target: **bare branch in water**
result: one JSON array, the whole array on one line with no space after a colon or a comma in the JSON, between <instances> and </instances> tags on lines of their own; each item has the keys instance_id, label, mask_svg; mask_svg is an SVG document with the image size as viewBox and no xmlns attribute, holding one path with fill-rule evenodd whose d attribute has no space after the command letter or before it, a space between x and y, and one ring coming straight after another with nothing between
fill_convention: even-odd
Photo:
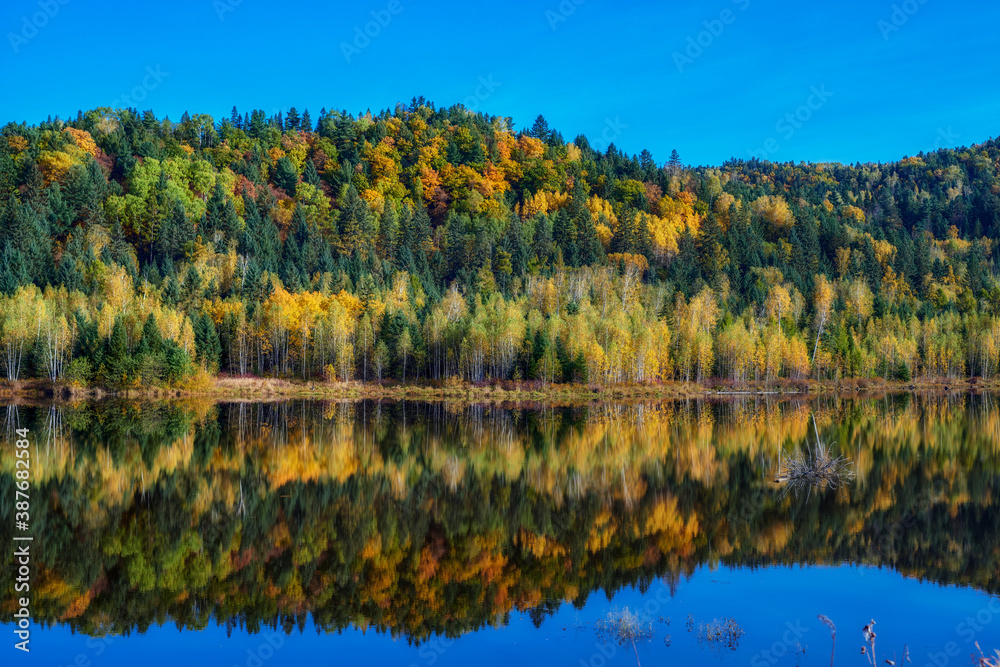
<instances>
[{"instance_id":1,"label":"bare branch in water","mask_svg":"<svg viewBox=\"0 0 1000 667\"><path fill-rule=\"evenodd\" d=\"M831 453L829 447L820 440L817 429L817 440L813 449L805 454L798 452L793 457L782 451L780 455L779 469L774 481L785 485L782 496L792 489L797 494L803 488L836 489L855 478L852 460L842 455L834 457Z\"/></svg>"}]
</instances>

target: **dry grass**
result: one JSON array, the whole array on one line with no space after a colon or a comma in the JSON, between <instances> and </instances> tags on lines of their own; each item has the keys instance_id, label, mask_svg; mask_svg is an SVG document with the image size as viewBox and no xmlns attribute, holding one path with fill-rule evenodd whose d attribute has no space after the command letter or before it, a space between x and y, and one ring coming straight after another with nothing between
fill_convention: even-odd
<instances>
[{"instance_id":1,"label":"dry grass","mask_svg":"<svg viewBox=\"0 0 1000 667\"><path fill-rule=\"evenodd\" d=\"M805 454L798 450L794 457L781 450L779 468L774 481L786 485L783 490L783 494L792 489L797 496L801 489L836 489L854 479L855 474L851 460L844 456L833 456L828 446L821 441L813 416L814 429L816 436L816 442L813 448Z\"/></svg>"},{"instance_id":2,"label":"dry grass","mask_svg":"<svg viewBox=\"0 0 1000 667\"><path fill-rule=\"evenodd\" d=\"M810 381L781 380L770 383L735 383L711 379L698 383L666 382L618 385L545 383L540 381L492 381L488 383L469 383L454 378L442 381L421 381L404 385L392 380L381 382L337 382L250 376L213 376L202 370L176 387L145 387L113 390L98 386L72 386L65 382L31 379L12 383L0 380L0 398L26 398L87 399L113 395L132 398L155 398L203 395L221 398L260 398L305 397L340 399L400 399L434 401L465 401L481 403L537 403L547 405L580 405L592 402L654 401L675 399L720 398L769 394L791 399L835 393L841 396L874 397L906 392L937 394L958 391L982 392L1000 388L1000 376L987 382L977 378L965 380L923 379L908 383L886 382L882 380Z\"/></svg>"},{"instance_id":3,"label":"dry grass","mask_svg":"<svg viewBox=\"0 0 1000 667\"><path fill-rule=\"evenodd\" d=\"M703 623L699 625L698 638L700 641L725 647L733 651L737 650L740 640L746 633L733 618L728 618L721 621L714 621L707 624Z\"/></svg>"},{"instance_id":4,"label":"dry grass","mask_svg":"<svg viewBox=\"0 0 1000 667\"><path fill-rule=\"evenodd\" d=\"M603 639L615 642L620 645L649 640L653 638L653 623L651 619L638 613L630 611L627 606L623 609L609 612L607 618L596 623L596 628L599 636Z\"/></svg>"},{"instance_id":5,"label":"dry grass","mask_svg":"<svg viewBox=\"0 0 1000 667\"><path fill-rule=\"evenodd\" d=\"M853 479L855 475L850 458L842 456L832 456L828 448L819 442L808 454L797 452L794 458L781 451L781 460L775 482L787 484L786 490L793 489L797 495L802 488L836 489Z\"/></svg>"},{"instance_id":6,"label":"dry grass","mask_svg":"<svg viewBox=\"0 0 1000 667\"><path fill-rule=\"evenodd\" d=\"M861 647L861 653L872 667L876 667L880 664L892 665L901 665L905 663L911 663L908 646L904 645L902 654L898 658L894 652L892 659L885 659L881 664L876 657L876 634L874 629L876 623L873 618L862 630L862 636L865 644ZM826 616L821 614L817 617L831 630L832 643L831 654L831 667L834 665L834 656L836 636L836 625ZM982 667L996 667L987 662Z\"/></svg>"},{"instance_id":7,"label":"dry grass","mask_svg":"<svg viewBox=\"0 0 1000 667\"><path fill-rule=\"evenodd\" d=\"M978 642L975 643L976 648L979 652L979 657L973 656L973 664L977 667L1000 667L1000 649L994 651L994 655L985 655L982 650Z\"/></svg>"},{"instance_id":8,"label":"dry grass","mask_svg":"<svg viewBox=\"0 0 1000 667\"><path fill-rule=\"evenodd\" d=\"M620 645L631 644L635 654L637 662L641 667L636 646L636 641L647 641L653 638L654 634L652 620L646 616L630 611L627 606L622 610L614 610L609 613L606 619L597 622L596 629L599 637L606 641L611 641Z\"/></svg>"}]
</instances>

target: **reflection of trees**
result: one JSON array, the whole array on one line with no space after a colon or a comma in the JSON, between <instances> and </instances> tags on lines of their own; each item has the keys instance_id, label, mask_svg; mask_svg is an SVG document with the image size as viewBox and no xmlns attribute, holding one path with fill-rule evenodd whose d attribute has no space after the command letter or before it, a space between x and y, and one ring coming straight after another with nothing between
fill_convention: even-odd
<instances>
[{"instance_id":1,"label":"reflection of trees","mask_svg":"<svg viewBox=\"0 0 1000 667\"><path fill-rule=\"evenodd\" d=\"M90 633L142 631L153 623L173 622L194 629L216 620L232 627L304 627L307 614L324 630L361 624L419 640L437 632L456 634L503 620L513 610L528 610L537 622L565 601L580 605L596 590L612 593L624 586L648 587L660 577L674 583L703 563L742 565L855 562L888 565L912 576L997 590L1000 524L995 505L999 420L987 399L904 399L876 401L698 403L529 410L435 404L298 402L213 404L112 402L65 408L20 409L20 418L51 443L41 451L34 513L39 571L36 617ZM859 478L848 487L798 498L781 496L770 482L780 453L805 443L814 407L821 435L857 462ZM13 500L12 459L0 458L0 503ZM0 588L13 591L9 571L2 572Z\"/></svg>"}]
</instances>

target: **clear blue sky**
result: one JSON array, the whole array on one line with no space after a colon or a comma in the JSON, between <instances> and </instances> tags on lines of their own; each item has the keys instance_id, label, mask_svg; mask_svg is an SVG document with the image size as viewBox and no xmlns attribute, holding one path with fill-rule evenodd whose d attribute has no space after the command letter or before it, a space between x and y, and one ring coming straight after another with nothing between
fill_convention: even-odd
<instances>
[{"instance_id":1,"label":"clear blue sky","mask_svg":"<svg viewBox=\"0 0 1000 667\"><path fill-rule=\"evenodd\" d=\"M315 118L321 107L373 112L420 94L442 106L469 100L484 112L513 117L517 128L528 126L540 112L570 140L581 132L603 147L602 134L630 154L647 147L661 163L675 146L686 163L716 165L732 156L749 157L751 152L776 161L889 161L924 150L976 143L1000 134L1000 4L992 1L914 0L807 2L744 0L620 4L601 0L488 3L435 3L423 0L366 0L350 3L207 0L154 3L55 0L4 0L0 9L0 121L43 121L47 115L74 116L77 110L110 105L135 89L145 99L132 105L177 119L186 110L221 117L232 110L308 108ZM355 41L357 30L373 20L380 13L385 26L370 25L371 42ZM365 47L344 54L344 44Z\"/></svg>"}]
</instances>

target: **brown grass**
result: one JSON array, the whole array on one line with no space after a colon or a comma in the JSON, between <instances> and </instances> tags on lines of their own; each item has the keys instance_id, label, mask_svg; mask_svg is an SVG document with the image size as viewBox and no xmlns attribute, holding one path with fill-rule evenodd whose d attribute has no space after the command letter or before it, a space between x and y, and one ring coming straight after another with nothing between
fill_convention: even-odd
<instances>
[{"instance_id":1,"label":"brown grass","mask_svg":"<svg viewBox=\"0 0 1000 667\"><path fill-rule=\"evenodd\" d=\"M594 402L623 402L715 397L722 398L750 395L776 395L790 398L835 394L845 397L877 397L894 393L980 392L1000 389L1000 379L987 382L977 379L958 381L943 379L921 380L908 383L886 382L882 380L816 381L779 381L768 383L735 383L712 379L697 383L665 382L660 383L608 385L596 384L559 384L536 381L495 381L487 383L469 383L454 379L443 381L423 381L403 385L396 381L370 382L337 382L250 376L213 376L201 370L176 387L147 387L113 390L97 386L82 387L42 380L25 380L14 383L0 381L0 398L19 398L79 400L116 396L131 398L167 398L191 396L208 396L216 398L258 398L303 397L353 400L368 399L400 399L430 401L465 401L481 403L536 403L548 405L578 405Z\"/></svg>"}]
</instances>

